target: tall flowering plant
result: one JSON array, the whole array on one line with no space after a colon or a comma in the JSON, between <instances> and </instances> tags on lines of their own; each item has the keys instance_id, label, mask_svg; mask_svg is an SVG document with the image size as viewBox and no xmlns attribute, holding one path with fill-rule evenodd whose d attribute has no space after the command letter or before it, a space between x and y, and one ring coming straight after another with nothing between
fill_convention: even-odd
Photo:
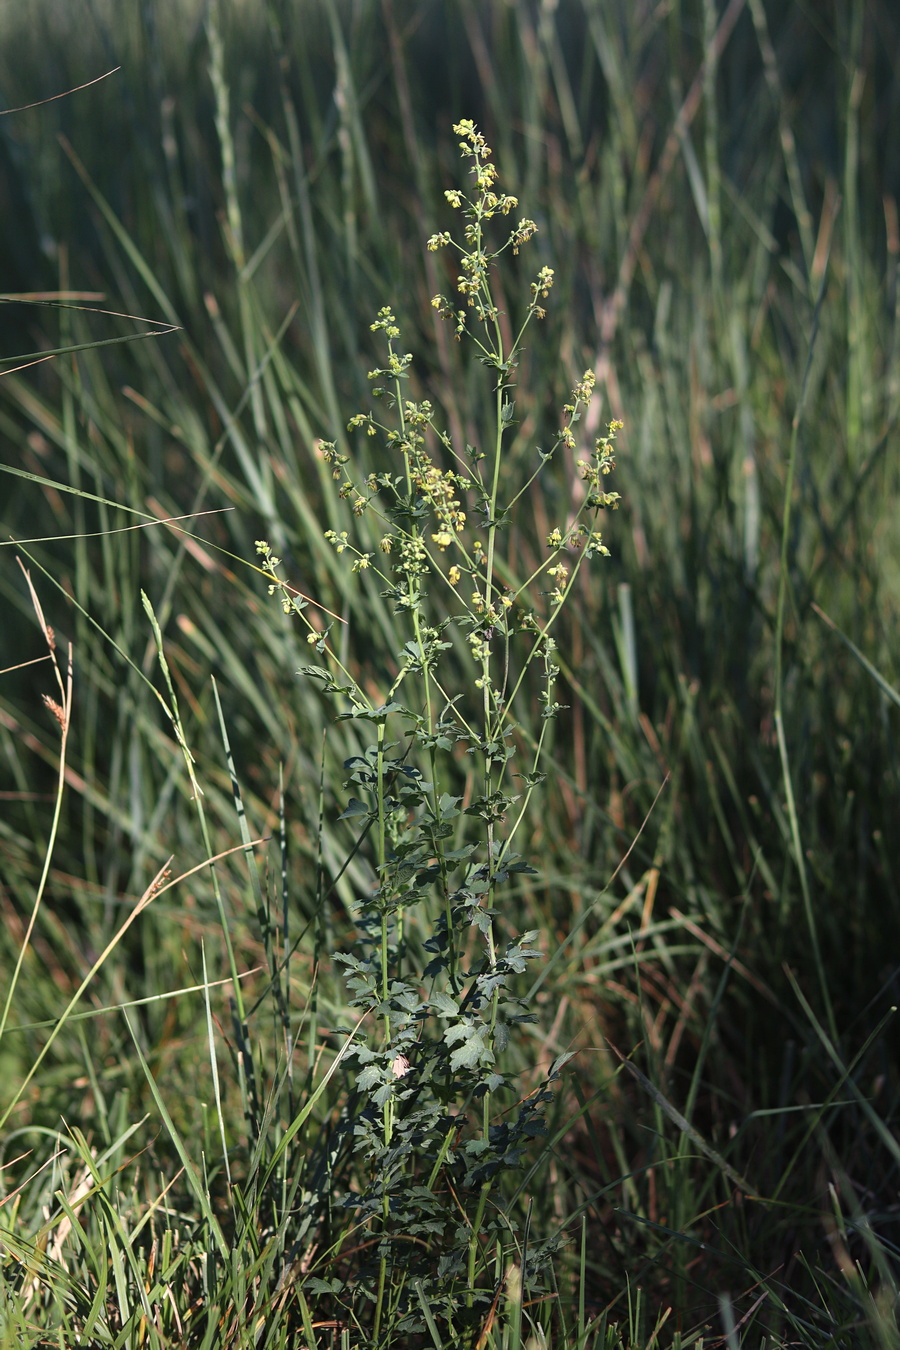
<instances>
[{"instance_id":1,"label":"tall flowering plant","mask_svg":"<svg viewBox=\"0 0 900 1350\"><path fill-rule=\"evenodd\" d=\"M455 300L438 293L431 302L461 341L472 343L493 384L493 415L481 449L453 444L429 401L407 398L410 364L392 308L382 308L371 328L381 341L381 363L369 373L374 408L354 414L347 427L384 447L383 468L358 477L335 441L320 444L353 517L375 517L378 551L366 550L350 528L325 536L354 573L374 578L407 632L391 679L378 669L355 673L284 577L281 564L265 541L256 545L273 592L308 630L307 640L322 660L304 670L338 706L338 716L366 727L365 748L347 762L345 819L355 832L354 851L368 858L372 887L359 899L354 948L336 958L345 969L350 1002L362 1019L351 1053L356 1062L352 1140L358 1185L345 1201L373 1229L372 1260L343 1285L308 1283L314 1292L369 1305L374 1342L442 1320L452 1337L477 1324L495 1300L497 1251L508 1253L512 1282L533 1279L536 1262L523 1253L500 1202L505 1174L521 1165L530 1141L544 1131L542 1113L561 1062L536 1089L523 1096L503 1065L510 1038L534 1016L518 994L518 977L538 954L535 931L502 942L496 920L504 890L518 874L534 872L516 848L533 799L545 777L546 729L558 712L554 631L584 564L608 553L599 526L601 513L620 500L608 487L617 422L576 461L581 479L566 522L547 535L545 556L529 577L510 583L516 569L503 554L504 524L562 446L577 454L577 426L593 394L593 372L577 380L550 449L538 451L528 480L510 493L504 472L515 411L511 396L526 330L544 315L554 271L543 265L531 283L518 332L506 341L493 276L505 253L518 253L538 232L530 218L504 229L519 202L500 191L490 149L472 121L455 125L472 184L445 194L463 221L461 241L448 231L432 235L427 249L453 251L458 265ZM526 751L516 736L515 708L533 684L532 670L539 674L542 730ZM451 687L443 671L462 669L469 675Z\"/></svg>"}]
</instances>

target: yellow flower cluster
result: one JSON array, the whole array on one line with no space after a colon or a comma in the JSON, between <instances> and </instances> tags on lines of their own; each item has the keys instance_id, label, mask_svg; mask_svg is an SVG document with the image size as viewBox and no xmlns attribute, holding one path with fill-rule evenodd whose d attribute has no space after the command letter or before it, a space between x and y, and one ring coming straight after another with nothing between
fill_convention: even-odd
<instances>
[{"instance_id":1,"label":"yellow flower cluster","mask_svg":"<svg viewBox=\"0 0 900 1350\"><path fill-rule=\"evenodd\" d=\"M606 435L597 439L591 462L579 461L578 466L581 478L588 484L589 491L586 504L590 507L616 508L620 499L620 493L604 491L601 482L602 477L610 474L615 467L614 454L612 444L618 431L624 426L620 420L614 420L609 423Z\"/></svg>"},{"instance_id":2,"label":"yellow flower cluster","mask_svg":"<svg viewBox=\"0 0 900 1350\"><path fill-rule=\"evenodd\" d=\"M418 461L413 470L413 483L428 499L435 513L439 529L430 537L442 552L454 541L455 533L464 528L467 514L461 508L461 501L456 495L458 478L452 471L442 472L425 454L418 456Z\"/></svg>"}]
</instances>

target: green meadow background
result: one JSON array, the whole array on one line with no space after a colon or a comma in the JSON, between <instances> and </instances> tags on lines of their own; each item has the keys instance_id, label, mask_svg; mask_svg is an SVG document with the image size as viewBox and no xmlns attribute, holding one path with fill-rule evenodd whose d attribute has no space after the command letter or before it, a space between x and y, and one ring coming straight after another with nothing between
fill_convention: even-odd
<instances>
[{"instance_id":1,"label":"green meadow background","mask_svg":"<svg viewBox=\"0 0 900 1350\"><path fill-rule=\"evenodd\" d=\"M537 872L511 893L504 931L539 930L543 962L521 989L537 1019L509 1054L525 1095L558 1054L575 1050L509 1204L513 1224L560 1248L521 1325L499 1306L479 1345L898 1346L898 812L900 15L890 0L208 0L5 0L0 11L0 468L0 918L5 1011L0 1029L0 1346L360 1346L371 1342L339 1309L352 1269L349 1229L310 1160L349 1099L341 1067L322 1083L349 1013L335 953L350 947L361 872L348 867L343 763L362 743L297 672L310 650L267 595L253 541L269 539L294 585L342 619L342 656L377 689L405 639L376 588L353 585L322 535L351 521L316 442L337 439L366 399L375 312L390 303L414 355L413 389L441 409L456 445L477 444L490 390L428 303L453 282L424 240L453 222L443 192L460 181L454 121L471 116L489 138L502 179L540 231L503 285L555 268L547 319L530 337L519 372L509 474L524 482L582 371L596 370L598 395L585 435L621 417L615 486L624 500L603 526L612 557L589 573L559 634L563 712L522 850ZM526 575L542 556L575 464L564 456L521 503L508 532L510 564ZM74 677L61 797L59 725L40 696L59 697L23 567ZM304 1214L302 1232L273 1224L263 1174ZM199 869L141 909L139 901L170 858L173 876ZM310 1109L291 1150L279 1144L299 1101ZM529 745L540 727L536 688L518 734ZM143 589L159 626L171 687L165 681ZM233 970L240 974L246 1020L234 1014ZM231 1257L214 1250L214 1223L227 1233ZM434 1344L430 1328L395 1344ZM224 1138L234 1187L222 1182Z\"/></svg>"}]
</instances>

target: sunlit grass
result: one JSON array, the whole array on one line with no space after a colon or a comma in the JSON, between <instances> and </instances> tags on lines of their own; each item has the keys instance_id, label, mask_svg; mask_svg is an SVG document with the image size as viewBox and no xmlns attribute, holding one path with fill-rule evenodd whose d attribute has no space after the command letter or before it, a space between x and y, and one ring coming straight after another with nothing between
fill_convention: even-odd
<instances>
[{"instance_id":1,"label":"sunlit grass","mask_svg":"<svg viewBox=\"0 0 900 1350\"><path fill-rule=\"evenodd\" d=\"M1 581L7 668L47 653L15 556L22 557L62 654L73 640L74 692L57 839L49 849L60 764L59 726L39 697L56 689L47 662L3 675L0 697L3 967L22 965L0 1047L3 1136L3 1345L36 1344L62 1326L62 1344L357 1346L355 1326L323 1326L304 1279L343 1279L361 1242L333 1202L348 1173L339 1127L349 1085L336 1061L350 1014L330 957L351 939L349 908L368 876L348 852L343 765L363 744L296 675L309 649L268 600L253 541L270 538L292 582L334 625L353 675L396 671L397 623L376 587L352 588L322 534L351 523L316 442L337 437L366 399L373 316L385 302L397 308L422 384L460 446L483 435L482 369L468 368L428 301L453 283L423 241L447 223L456 119L472 115L486 128L507 185L539 223L535 257L557 270L549 317L523 357L511 464L524 483L558 428L556 411L586 366L598 371L596 426L623 415L611 563L584 585L559 639L568 708L554 728L552 776L522 844L541 876L523 880L502 920L511 933L538 928L546 964L523 989L539 1018L513 1064L528 1091L557 1054L576 1049L514 1208L535 1242L565 1237L542 1302L518 1309L501 1286L484 1344L515 1345L543 1321L553 1344L604 1346L733 1342L894 1346L895 1184L896 715L890 697L812 607L815 603L895 689L897 227L876 121L895 89L874 52L892 17L883 4L792 33L761 3L737 6L437 5L216 7L119 7L65 3L4 14L3 95L10 106L33 102L124 64L95 88L3 121L24 201L10 290L102 293L82 305L180 325L177 333L57 359L0 380L3 462L58 486L3 476L2 537ZM141 325L92 312L4 307L3 355L132 335ZM533 570L575 467L574 455L540 494L526 493L509 524L510 584ZM781 555L788 457L805 378L783 565ZM515 733L524 748L540 733L536 686ZM169 857L178 885L138 907ZM142 588L158 621L172 688L163 679ZM24 1092L21 1088L72 998L94 970ZM272 1208L303 1215L299 1230L271 1223ZM28 948L24 936L46 866L42 900ZM784 594L781 680L775 615ZM825 97L835 142L826 157Z\"/></svg>"}]
</instances>

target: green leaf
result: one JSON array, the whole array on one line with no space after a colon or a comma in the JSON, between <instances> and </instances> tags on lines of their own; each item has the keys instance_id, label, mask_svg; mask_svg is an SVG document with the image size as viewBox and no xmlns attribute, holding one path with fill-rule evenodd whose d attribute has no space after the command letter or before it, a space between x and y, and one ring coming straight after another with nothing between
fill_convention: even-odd
<instances>
[{"instance_id":1,"label":"green leaf","mask_svg":"<svg viewBox=\"0 0 900 1350\"><path fill-rule=\"evenodd\" d=\"M568 1052L560 1054L553 1062L548 1073L548 1078L552 1079L556 1076L564 1065L579 1052Z\"/></svg>"},{"instance_id":2,"label":"green leaf","mask_svg":"<svg viewBox=\"0 0 900 1350\"><path fill-rule=\"evenodd\" d=\"M440 1016L453 1017L457 1017L459 1010L459 1005L455 1000L445 993L438 991L431 996L430 1003L431 1007L435 1009Z\"/></svg>"},{"instance_id":3,"label":"green leaf","mask_svg":"<svg viewBox=\"0 0 900 1350\"><path fill-rule=\"evenodd\" d=\"M369 807L358 799L351 797L347 806L338 818L340 820L369 814Z\"/></svg>"},{"instance_id":4,"label":"green leaf","mask_svg":"<svg viewBox=\"0 0 900 1350\"><path fill-rule=\"evenodd\" d=\"M341 721L352 720L365 720L376 723L385 720L390 713L398 712L411 715L404 705L392 701L374 709L361 706L355 707L351 712L340 714L337 720Z\"/></svg>"},{"instance_id":5,"label":"green leaf","mask_svg":"<svg viewBox=\"0 0 900 1350\"><path fill-rule=\"evenodd\" d=\"M443 856L445 861L459 861L468 858L476 850L476 845L472 844L468 844L458 849L446 852Z\"/></svg>"},{"instance_id":6,"label":"green leaf","mask_svg":"<svg viewBox=\"0 0 900 1350\"><path fill-rule=\"evenodd\" d=\"M451 1071L456 1071L463 1068L473 1069L477 1067L486 1053L486 1048L483 1041L479 1035L474 1035L465 1043L451 1053L450 1062Z\"/></svg>"}]
</instances>

